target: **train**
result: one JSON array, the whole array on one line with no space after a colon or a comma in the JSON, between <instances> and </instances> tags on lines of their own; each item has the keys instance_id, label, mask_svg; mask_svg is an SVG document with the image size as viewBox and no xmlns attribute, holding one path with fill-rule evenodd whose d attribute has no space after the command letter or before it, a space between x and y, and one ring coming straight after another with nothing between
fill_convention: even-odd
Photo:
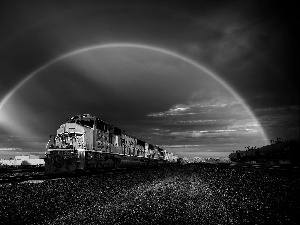
<instances>
[{"instance_id":1,"label":"train","mask_svg":"<svg viewBox=\"0 0 300 225\"><path fill-rule=\"evenodd\" d=\"M108 168L117 168L135 166L152 165L156 165L174 163L178 162L178 157L174 154L169 152L162 147L148 143L128 134L123 130L96 117L88 114L74 116L70 118L63 124L59 127L55 135L51 135L46 147L45 158L45 172L48 173L74 172L79 171L93 171Z\"/></svg>"}]
</instances>

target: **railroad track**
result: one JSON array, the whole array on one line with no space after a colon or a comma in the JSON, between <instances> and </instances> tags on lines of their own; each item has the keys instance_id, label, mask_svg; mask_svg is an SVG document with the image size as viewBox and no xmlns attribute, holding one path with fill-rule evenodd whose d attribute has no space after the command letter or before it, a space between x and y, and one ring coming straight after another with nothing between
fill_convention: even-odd
<instances>
[{"instance_id":1,"label":"railroad track","mask_svg":"<svg viewBox=\"0 0 300 225\"><path fill-rule=\"evenodd\" d=\"M26 181L43 180L48 180L62 178L78 177L83 176L89 176L103 174L114 173L118 173L128 171L128 169L124 168L119 168L117 169L106 169L98 171L84 171L69 173L67 173L47 174L43 172L38 174L30 174L6 176L0 176L0 184L9 183L18 183Z\"/></svg>"},{"instance_id":2,"label":"railroad track","mask_svg":"<svg viewBox=\"0 0 300 225\"><path fill-rule=\"evenodd\" d=\"M39 180L39 181L44 180L48 180L62 178L78 177L83 176L88 176L113 173L123 173L127 172L130 173L131 171L138 170L145 170L149 169L153 167L168 166L172 166L167 164L168 165L155 165L157 166L151 165L146 166L130 167L123 167L115 169L108 168L96 171L80 171L68 173L53 173L49 174L44 172L44 169L41 173L39 169L37 170L31 170L31 173L29 172L25 169L15 169L14 172L17 175L13 175L9 176L10 173L13 173L13 169L11 170L7 173L3 172L3 169L0 173L0 184L9 183L19 183L21 182Z\"/></svg>"},{"instance_id":3,"label":"railroad track","mask_svg":"<svg viewBox=\"0 0 300 225\"><path fill-rule=\"evenodd\" d=\"M43 167L27 167L23 168L25 167L21 168L23 167L19 168L21 167L17 168L0 168L0 174L7 173L18 173L35 172L44 172L45 170L45 168Z\"/></svg>"},{"instance_id":4,"label":"railroad track","mask_svg":"<svg viewBox=\"0 0 300 225\"><path fill-rule=\"evenodd\" d=\"M9 183L18 183L26 181L36 181L56 179L61 178L65 178L85 176L89 176L103 174L116 173L120 173L129 172L133 170L149 169L151 167L135 167L112 169L105 169L98 171L84 171L69 173L46 174L45 172L41 172L37 170L29 170L33 173L30 173L27 169L19 169L11 170L6 173L0 172L0 184ZM268 165L256 164L234 163L205 163L203 164L219 166L225 168L235 168L239 170L244 170L248 171L255 170L259 170L267 172L280 172L286 174L292 175L292 176L300 174L299 167L298 165ZM18 175L13 175L9 176L10 173L15 173ZM6 175L4 177L1 173ZM158 166L164 166L160 165ZM164 165L165 166L169 165Z\"/></svg>"}]
</instances>

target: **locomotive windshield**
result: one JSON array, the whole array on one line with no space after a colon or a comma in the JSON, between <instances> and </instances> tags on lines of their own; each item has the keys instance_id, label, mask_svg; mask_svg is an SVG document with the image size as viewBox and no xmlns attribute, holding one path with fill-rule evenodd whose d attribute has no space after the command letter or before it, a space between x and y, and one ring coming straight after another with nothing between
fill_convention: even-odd
<instances>
[{"instance_id":1,"label":"locomotive windshield","mask_svg":"<svg viewBox=\"0 0 300 225\"><path fill-rule=\"evenodd\" d=\"M66 123L75 123L79 125L87 126L88 127L93 128L95 123L95 119L90 116L73 116L73 117L67 120Z\"/></svg>"},{"instance_id":2,"label":"locomotive windshield","mask_svg":"<svg viewBox=\"0 0 300 225\"><path fill-rule=\"evenodd\" d=\"M79 119L74 122L80 125L86 126L92 128L93 128L94 124L94 120L88 119Z\"/></svg>"}]
</instances>

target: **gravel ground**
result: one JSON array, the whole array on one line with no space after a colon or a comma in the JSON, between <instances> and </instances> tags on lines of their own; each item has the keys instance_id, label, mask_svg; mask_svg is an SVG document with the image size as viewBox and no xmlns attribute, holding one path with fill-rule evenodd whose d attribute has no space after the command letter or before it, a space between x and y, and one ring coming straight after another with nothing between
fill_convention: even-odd
<instances>
[{"instance_id":1,"label":"gravel ground","mask_svg":"<svg viewBox=\"0 0 300 225\"><path fill-rule=\"evenodd\" d=\"M185 166L177 165L166 167L134 171L126 173L100 175L89 177L80 177L14 184L6 184L0 185L0 223L9 224L246 224L298 224L300 220L296 217L300 212L300 180L296 177L288 177L278 174L261 171L244 171L234 168L221 168L215 165L199 164L190 164Z\"/></svg>"}]
</instances>

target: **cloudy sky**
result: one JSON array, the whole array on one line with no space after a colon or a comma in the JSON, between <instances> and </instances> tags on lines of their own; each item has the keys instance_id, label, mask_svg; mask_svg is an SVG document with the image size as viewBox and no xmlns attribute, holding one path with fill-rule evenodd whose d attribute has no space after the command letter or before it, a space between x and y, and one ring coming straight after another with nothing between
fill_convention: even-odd
<instances>
[{"instance_id":1,"label":"cloudy sky","mask_svg":"<svg viewBox=\"0 0 300 225\"><path fill-rule=\"evenodd\" d=\"M165 146L171 151L181 156L206 156L211 157L226 156L234 150L242 149L246 146L262 146L268 144L270 139L281 138L299 138L299 95L296 70L297 50L296 7L289 1L62 1L32 1L1 1L0 6L0 157L32 153L36 154L44 152L50 134L54 134L60 125L73 115L87 113L95 115L123 129L134 136L151 143Z\"/></svg>"}]
</instances>

